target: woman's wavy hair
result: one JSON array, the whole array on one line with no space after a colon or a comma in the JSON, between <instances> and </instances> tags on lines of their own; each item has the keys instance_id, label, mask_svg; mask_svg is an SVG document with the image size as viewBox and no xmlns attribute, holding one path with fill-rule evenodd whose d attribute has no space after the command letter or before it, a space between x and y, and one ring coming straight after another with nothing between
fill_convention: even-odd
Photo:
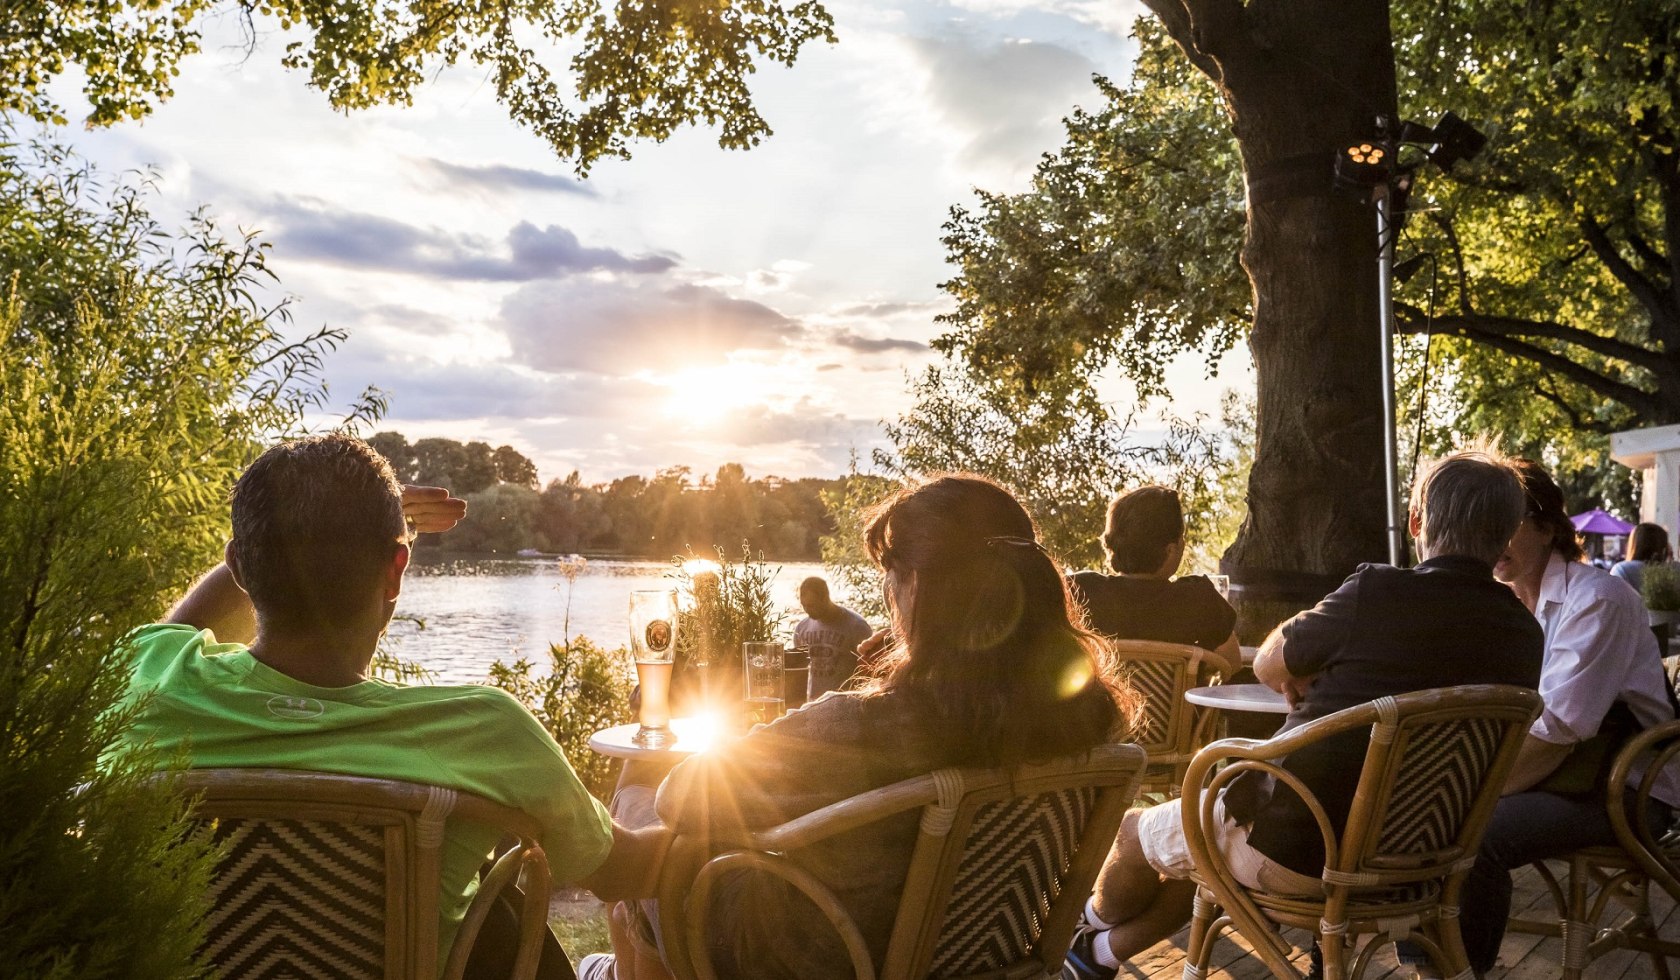
<instances>
[{"instance_id":1,"label":"woman's wavy hair","mask_svg":"<svg viewBox=\"0 0 1680 980\"><path fill-rule=\"evenodd\" d=\"M1580 561L1586 557L1578 534L1566 512L1563 493L1542 465L1531 459L1519 458L1513 461L1526 498L1527 508L1526 517L1534 522L1550 536L1552 550L1563 556L1566 561Z\"/></svg>"},{"instance_id":2,"label":"woman's wavy hair","mask_svg":"<svg viewBox=\"0 0 1680 980\"><path fill-rule=\"evenodd\" d=\"M1099 636L1086 630L1070 602L1061 570L1038 543L1033 520L1009 492L986 478L969 474L943 474L897 492L877 505L866 524L865 543L872 558L900 584L888 598L893 603L891 652L877 665L873 693L892 691L914 699L927 721L928 738L954 754L947 763L1004 766L1078 752L1126 733L1137 713L1137 695L1108 681L1106 648Z\"/></svg>"}]
</instances>

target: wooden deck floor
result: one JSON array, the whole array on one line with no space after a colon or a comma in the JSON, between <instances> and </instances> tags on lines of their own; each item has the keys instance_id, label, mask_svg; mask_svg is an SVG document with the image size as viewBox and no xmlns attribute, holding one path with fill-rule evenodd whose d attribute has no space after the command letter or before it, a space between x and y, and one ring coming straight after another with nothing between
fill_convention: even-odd
<instances>
[{"instance_id":1,"label":"wooden deck floor","mask_svg":"<svg viewBox=\"0 0 1680 980\"><path fill-rule=\"evenodd\" d=\"M1561 939L1507 932L1497 966L1487 980L1540 980L1560 977L1562 952ZM1178 980L1182 975L1187 937L1187 928L1133 960L1119 975L1137 980ZM1240 980L1261 980L1270 974L1246 942L1227 933L1218 941L1211 964L1210 977ZM1657 976L1648 957L1628 950L1615 950L1594 961L1586 970L1587 980L1643 980ZM1527 868L1515 876L1513 906L1522 917L1535 920L1551 918L1553 906L1538 872ZM1652 913L1662 924L1662 932L1665 937L1680 937L1680 912L1666 896L1654 896ZM1410 970L1400 968L1389 951L1378 952L1366 976L1367 980L1400 980L1410 975ZM1296 964L1306 970L1309 933L1301 932L1288 936L1297 946Z\"/></svg>"}]
</instances>

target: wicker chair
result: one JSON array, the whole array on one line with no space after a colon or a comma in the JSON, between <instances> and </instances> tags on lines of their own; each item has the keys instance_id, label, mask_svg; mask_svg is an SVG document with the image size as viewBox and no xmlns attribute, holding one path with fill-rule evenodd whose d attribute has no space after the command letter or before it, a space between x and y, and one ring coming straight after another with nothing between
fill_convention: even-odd
<instances>
[{"instance_id":1,"label":"wicker chair","mask_svg":"<svg viewBox=\"0 0 1680 980\"><path fill-rule=\"evenodd\" d=\"M1541 702L1535 691L1505 686L1461 686L1388 697L1329 715L1268 741L1229 739L1210 744L1192 761L1183 792L1184 824L1198 885L1184 975L1189 980L1205 976L1214 941L1223 927L1235 927L1251 944L1273 974L1281 979L1302 976L1289 961L1290 948L1276 930L1280 924L1317 932L1328 980L1360 975L1374 952L1389 941L1410 936L1427 950L1444 977L1470 977L1456 916L1459 892L1510 767ZM1303 796L1318 823L1326 851L1322 897L1300 898L1250 891L1237 882L1205 829L1218 793L1240 772L1267 772ZM1371 730L1369 746L1345 827L1338 838L1320 802L1278 762L1307 743L1368 726ZM1351 938L1371 934L1350 967Z\"/></svg>"},{"instance_id":2,"label":"wicker chair","mask_svg":"<svg viewBox=\"0 0 1680 980\"><path fill-rule=\"evenodd\" d=\"M1133 797L1146 755L1134 745L1099 746L1086 756L1013 770L942 770L856 796L777 826L728 841L677 837L667 858L660 885L660 937L667 965L678 980L712 980L716 975L705 949L712 890L720 876L742 868L781 877L811 899L842 938L858 980L923 978L1042 978L1058 975L1079 914ZM883 963L874 962L861 933L833 892L785 854L825 838L920 808L920 829Z\"/></svg>"},{"instance_id":3,"label":"wicker chair","mask_svg":"<svg viewBox=\"0 0 1680 980\"><path fill-rule=\"evenodd\" d=\"M1645 808L1658 772L1680 755L1680 720L1649 728L1631 740L1618 754L1609 777L1606 804L1618 845L1582 849L1566 857L1566 889L1544 862L1534 865L1544 880L1557 911L1556 920L1541 921L1512 918L1508 930L1563 938L1563 977L1578 980L1586 966L1603 953L1624 948L1648 953L1655 976L1670 980L1666 957L1680 957L1680 940L1661 940L1650 912L1650 888L1654 884L1680 903L1680 829L1649 826ZM1617 925L1600 927L1613 902L1632 914ZM1626 784L1636 762L1646 763L1645 777L1631 790ZM1626 793L1635 793L1631 809L1638 819L1628 822Z\"/></svg>"},{"instance_id":4,"label":"wicker chair","mask_svg":"<svg viewBox=\"0 0 1680 980\"><path fill-rule=\"evenodd\" d=\"M386 980L430 980L438 975L440 864L446 818L473 821L519 837L519 842L498 859L469 908L441 976L448 980L461 978L473 942L495 896L522 875L525 897L514 979L527 980L535 974L547 917L549 874L535 822L525 814L466 793L413 783L288 770L240 769L191 769L175 777L193 800L195 816L212 823L213 837L226 849L212 878L207 917L207 956L224 978L281 977Z\"/></svg>"},{"instance_id":5,"label":"wicker chair","mask_svg":"<svg viewBox=\"0 0 1680 980\"><path fill-rule=\"evenodd\" d=\"M1208 737L1218 712L1199 712L1183 698L1186 690L1202 683L1201 672L1208 663L1208 652L1197 646L1150 641L1110 640L1117 672L1143 699L1143 714L1131 737L1147 753L1149 762L1138 792L1171 797L1179 794L1189 762Z\"/></svg>"}]
</instances>

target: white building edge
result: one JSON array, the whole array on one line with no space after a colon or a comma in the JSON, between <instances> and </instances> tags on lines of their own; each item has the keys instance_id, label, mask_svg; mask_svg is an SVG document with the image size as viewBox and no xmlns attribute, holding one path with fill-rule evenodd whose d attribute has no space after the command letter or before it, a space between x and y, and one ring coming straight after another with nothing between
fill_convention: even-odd
<instances>
[{"instance_id":1,"label":"white building edge","mask_svg":"<svg viewBox=\"0 0 1680 980\"><path fill-rule=\"evenodd\" d=\"M1671 546L1680 554L1680 540L1676 536L1680 529L1680 424L1622 431L1611 435L1611 458L1616 462L1642 472L1643 481L1639 520L1656 523L1668 530Z\"/></svg>"}]
</instances>

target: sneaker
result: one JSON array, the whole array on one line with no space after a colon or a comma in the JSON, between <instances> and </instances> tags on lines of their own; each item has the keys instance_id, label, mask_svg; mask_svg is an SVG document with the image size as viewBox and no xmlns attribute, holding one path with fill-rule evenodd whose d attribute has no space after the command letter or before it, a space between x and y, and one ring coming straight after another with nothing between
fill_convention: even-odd
<instances>
[{"instance_id":1,"label":"sneaker","mask_svg":"<svg viewBox=\"0 0 1680 980\"><path fill-rule=\"evenodd\" d=\"M1114 980L1119 970L1099 964L1095 954L1095 942L1105 934L1090 924L1082 913L1076 929L1072 944L1066 956L1060 976L1062 980Z\"/></svg>"},{"instance_id":2,"label":"sneaker","mask_svg":"<svg viewBox=\"0 0 1680 980\"><path fill-rule=\"evenodd\" d=\"M615 980L616 970L616 963L613 954L596 953L587 955L580 960L576 972L577 980Z\"/></svg>"}]
</instances>

